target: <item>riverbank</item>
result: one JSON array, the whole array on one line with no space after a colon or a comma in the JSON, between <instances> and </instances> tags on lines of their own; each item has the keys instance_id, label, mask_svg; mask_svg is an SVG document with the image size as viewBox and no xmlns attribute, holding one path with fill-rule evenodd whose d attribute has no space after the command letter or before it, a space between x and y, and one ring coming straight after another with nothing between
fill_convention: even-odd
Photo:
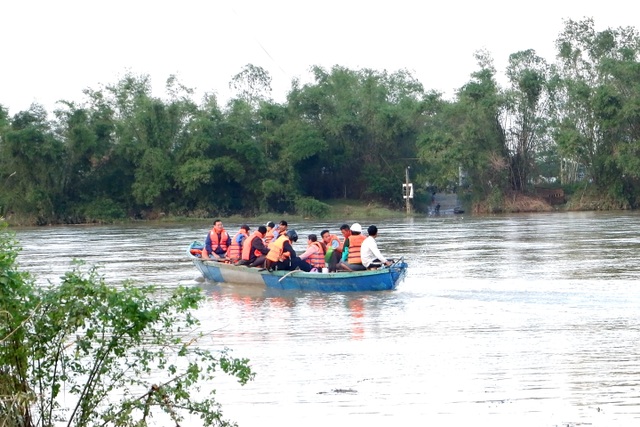
<instances>
[{"instance_id":1,"label":"riverbank","mask_svg":"<svg viewBox=\"0 0 640 427\"><path fill-rule=\"evenodd\" d=\"M370 202L354 200L337 199L322 201L330 206L329 212L320 219L324 220L349 222L349 220L357 220L365 218L370 219L380 219L395 218L404 213L404 210L395 210L374 202ZM313 217L302 215L286 213L266 213L249 217L241 215L233 215L220 218L224 221L238 223L244 222L259 223L270 221L277 222L281 220L292 221L297 221L314 219ZM193 221L194 217L178 217L166 216L161 220L172 221ZM198 221L203 218L197 218Z\"/></svg>"},{"instance_id":2,"label":"riverbank","mask_svg":"<svg viewBox=\"0 0 640 427\"><path fill-rule=\"evenodd\" d=\"M545 197L514 192L509 193L504 195L501 200L487 200L473 204L471 212L477 214L513 213L540 212L548 212L559 211L563 212L574 211L600 211L633 210L632 206L626 201L617 200L611 197L596 192L592 189L585 187L582 191L568 192L563 193L562 200L556 200L552 203Z\"/></svg>"},{"instance_id":3,"label":"riverbank","mask_svg":"<svg viewBox=\"0 0 640 427\"><path fill-rule=\"evenodd\" d=\"M551 203L543 197L514 192L504 195L496 200L486 200L482 202L466 203L455 194L436 193L431 206L415 202L411 215L430 215L436 203L440 205L440 213L447 213L455 208L459 208L471 214L500 214L534 212L628 210L633 209L629 204L615 200L589 190L564 193L566 197L562 203ZM406 215L405 208L392 209L377 202L339 199L321 201L330 207L325 215L320 218L304 215L285 213L266 213L253 216L239 215L218 215L214 212L201 212L189 215L173 215L162 212L148 211L140 218L132 218L107 221L95 221L78 225L147 222L195 222L220 218L225 222L240 223L245 222L253 224L284 220L292 222L313 219L318 219L336 222L348 222L366 219L379 220ZM21 217L11 215L3 219L11 226L59 225L63 224L38 224L36 217Z\"/></svg>"},{"instance_id":4,"label":"riverbank","mask_svg":"<svg viewBox=\"0 0 640 427\"><path fill-rule=\"evenodd\" d=\"M173 215L162 212L150 211L141 218L133 219L133 218L108 221L96 221L86 224L76 224L80 225L101 224L113 223L122 224L140 222L171 222L180 223L197 222L207 219L211 220L219 218L226 222L239 223L245 222L253 224L271 221L277 222L284 220L292 222L304 220L315 219L309 216L286 213L266 213L253 216L239 215L218 215L214 212L195 215ZM322 201L330 206L327 214L320 219L341 222L361 220L365 218L370 220L393 218L404 214L405 210L392 209L375 202L371 202L355 200L336 199L334 200ZM11 215L3 219L10 226L63 225L61 224L38 224L35 217L19 217L15 215Z\"/></svg>"}]
</instances>

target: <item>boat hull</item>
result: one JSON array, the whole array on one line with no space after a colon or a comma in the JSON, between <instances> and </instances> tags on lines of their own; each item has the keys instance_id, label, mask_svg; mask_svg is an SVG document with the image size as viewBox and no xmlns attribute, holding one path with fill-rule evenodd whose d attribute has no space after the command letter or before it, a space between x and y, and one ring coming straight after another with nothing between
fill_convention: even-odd
<instances>
[{"instance_id":1,"label":"boat hull","mask_svg":"<svg viewBox=\"0 0 640 427\"><path fill-rule=\"evenodd\" d=\"M261 269L235 265L213 260L204 260L195 256L188 251L189 256L197 268L207 280L219 283L229 283L253 285L260 285L269 288L287 290L300 290L324 292L355 292L394 290L406 275L407 265L402 259L391 266L374 270L348 272L320 273L304 272L300 270L290 271L269 271Z\"/></svg>"}]
</instances>

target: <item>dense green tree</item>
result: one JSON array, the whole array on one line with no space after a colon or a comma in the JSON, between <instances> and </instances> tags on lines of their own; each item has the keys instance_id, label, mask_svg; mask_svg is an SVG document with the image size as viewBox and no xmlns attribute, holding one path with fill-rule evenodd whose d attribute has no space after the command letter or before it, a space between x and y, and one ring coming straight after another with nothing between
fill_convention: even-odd
<instances>
[{"instance_id":1,"label":"dense green tree","mask_svg":"<svg viewBox=\"0 0 640 427\"><path fill-rule=\"evenodd\" d=\"M10 165L12 160L4 149L5 143L5 136L10 124L9 111L0 104L0 183L0 217L7 213L10 198L9 191L9 179L13 177L15 171L11 170Z\"/></svg>"},{"instance_id":2,"label":"dense green tree","mask_svg":"<svg viewBox=\"0 0 640 427\"><path fill-rule=\"evenodd\" d=\"M558 56L559 61L557 69L558 93L555 99L555 135L561 155L576 163L583 165L588 178L603 192L614 199L634 204L632 190L636 174L632 172L634 168L630 160L636 150L634 138L626 125L633 120L638 87L634 75L640 44L637 31L632 28L621 28L596 31L594 22L591 18L580 21L566 20L564 29L557 40Z\"/></svg>"},{"instance_id":3,"label":"dense green tree","mask_svg":"<svg viewBox=\"0 0 640 427\"><path fill-rule=\"evenodd\" d=\"M236 98L243 100L251 106L254 110L258 108L261 102L269 100L271 91L271 85L272 79L268 72L262 67L251 64L247 64L239 73L234 76L228 86L237 92Z\"/></svg>"},{"instance_id":4,"label":"dense green tree","mask_svg":"<svg viewBox=\"0 0 640 427\"><path fill-rule=\"evenodd\" d=\"M65 201L64 190L65 183L64 166L66 162L64 145L62 141L56 137L47 118L47 113L42 106L34 104L29 110L17 113L11 120L11 124L3 135L1 150L3 159L3 166L7 171L7 178L11 174L11 182L7 180L6 197L7 209L14 210L36 219L37 223L45 223L58 220Z\"/></svg>"},{"instance_id":5,"label":"dense green tree","mask_svg":"<svg viewBox=\"0 0 640 427\"><path fill-rule=\"evenodd\" d=\"M291 120L302 121L309 125L308 130L315 128L308 142L319 136L326 142L326 149L315 153L312 144L307 145L305 165L307 189L316 188L309 195L322 198L338 197L377 198L389 202L395 199L389 195L396 194L395 202L399 200L401 194L399 190L407 161L415 151L415 137L420 128L424 94L422 85L405 70L392 74L376 72L368 69L354 71L336 66L329 72L319 67L313 67L314 83L301 86L295 84L288 98Z\"/></svg>"},{"instance_id":6,"label":"dense green tree","mask_svg":"<svg viewBox=\"0 0 640 427\"><path fill-rule=\"evenodd\" d=\"M471 75L472 79L459 90L457 101L443 104L436 103L428 125L419 140L420 149L419 158L426 165L428 181L440 187L454 185L460 176L464 177L463 186L469 189L474 197L479 200L493 198L492 205L499 205L502 195L509 187L509 159L504 128L501 120L504 110L504 98L495 79L495 70L492 59L487 52L479 51L476 55L480 69Z\"/></svg>"},{"instance_id":7,"label":"dense green tree","mask_svg":"<svg viewBox=\"0 0 640 427\"><path fill-rule=\"evenodd\" d=\"M548 106L547 85L549 68L544 59L536 55L532 49L511 54L506 72L510 85L505 92L505 125L506 141L510 159L510 177L512 189L518 191L526 191L532 179L532 175L536 168L536 157L544 145L548 123Z\"/></svg>"}]
</instances>

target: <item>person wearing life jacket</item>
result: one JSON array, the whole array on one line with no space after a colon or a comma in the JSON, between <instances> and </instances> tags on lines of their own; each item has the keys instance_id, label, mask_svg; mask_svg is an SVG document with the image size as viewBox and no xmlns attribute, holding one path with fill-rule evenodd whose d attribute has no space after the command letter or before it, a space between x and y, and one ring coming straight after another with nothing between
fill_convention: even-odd
<instances>
[{"instance_id":1,"label":"person wearing life jacket","mask_svg":"<svg viewBox=\"0 0 640 427\"><path fill-rule=\"evenodd\" d=\"M337 265L341 259L342 251L342 244L337 236L330 233L330 231L325 229L321 233L322 242L323 242L326 248L325 261L328 266L329 272L333 272L337 271Z\"/></svg>"},{"instance_id":2,"label":"person wearing life jacket","mask_svg":"<svg viewBox=\"0 0 640 427\"><path fill-rule=\"evenodd\" d=\"M340 226L340 231L342 235L341 248L340 246L341 252L341 261L342 261L346 262L348 253L348 237L352 235L351 230L349 225L348 224L344 224Z\"/></svg>"},{"instance_id":3,"label":"person wearing life jacket","mask_svg":"<svg viewBox=\"0 0 640 427\"><path fill-rule=\"evenodd\" d=\"M205 245L202 251L202 258L207 259L211 258L218 259L225 259L228 248L231 244L231 238L224 228L221 220L216 219L212 228L205 239Z\"/></svg>"},{"instance_id":4,"label":"person wearing life jacket","mask_svg":"<svg viewBox=\"0 0 640 427\"><path fill-rule=\"evenodd\" d=\"M342 261L339 266L342 269L349 271L355 271L366 270L366 267L362 264L361 253L361 246L366 237L362 235L362 228L359 223L355 223L350 227L351 235L345 239L344 247L345 251L343 252Z\"/></svg>"},{"instance_id":5,"label":"person wearing life jacket","mask_svg":"<svg viewBox=\"0 0 640 427\"><path fill-rule=\"evenodd\" d=\"M238 232L232 239L226 255L229 260L234 263L240 260L242 253L243 242L245 241L248 236L250 229L249 225L243 224Z\"/></svg>"},{"instance_id":6,"label":"person wearing life jacket","mask_svg":"<svg viewBox=\"0 0 640 427\"><path fill-rule=\"evenodd\" d=\"M268 221L266 225L266 232L264 238L264 242L267 246L274 240L278 237L277 229L275 229L275 223L271 221Z\"/></svg>"},{"instance_id":7,"label":"person wearing life jacket","mask_svg":"<svg viewBox=\"0 0 640 427\"><path fill-rule=\"evenodd\" d=\"M308 249L301 255L292 260L292 269L296 268L296 267L305 272L314 271L312 272L320 271L325 267L325 261L326 245L322 242L318 242L316 234L310 234L308 237Z\"/></svg>"},{"instance_id":8,"label":"person wearing life jacket","mask_svg":"<svg viewBox=\"0 0 640 427\"><path fill-rule=\"evenodd\" d=\"M244 242L242 248L241 260L236 265L246 265L251 267L262 266L269 251L263 240L268 229L264 226L259 226L257 230L248 237Z\"/></svg>"},{"instance_id":9,"label":"person wearing life jacket","mask_svg":"<svg viewBox=\"0 0 640 427\"><path fill-rule=\"evenodd\" d=\"M281 220L278 225L277 229L274 230L274 239L285 234L288 230L288 225L287 221L283 220Z\"/></svg>"},{"instance_id":10,"label":"person wearing life jacket","mask_svg":"<svg viewBox=\"0 0 640 427\"><path fill-rule=\"evenodd\" d=\"M276 270L289 270L292 268L290 260L296 257L296 253L292 246L292 243L296 242L298 238L297 234L295 230L288 230L285 234L279 236L276 240L271 242L268 254L266 255L265 266L269 271Z\"/></svg>"}]
</instances>

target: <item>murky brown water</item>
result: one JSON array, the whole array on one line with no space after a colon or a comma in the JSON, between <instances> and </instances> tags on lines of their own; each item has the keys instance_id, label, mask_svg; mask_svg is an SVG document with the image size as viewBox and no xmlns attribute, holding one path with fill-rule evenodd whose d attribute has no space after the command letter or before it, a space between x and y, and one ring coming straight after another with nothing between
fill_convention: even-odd
<instances>
[{"instance_id":1,"label":"murky brown water","mask_svg":"<svg viewBox=\"0 0 640 427\"><path fill-rule=\"evenodd\" d=\"M24 250L18 259L22 266L38 275L40 281L54 280L68 269L72 257L101 265L103 274L113 282L129 279L171 286L179 284L202 286L210 297L198 314L211 338L201 345L232 348L235 355L250 358L258 377L243 388L227 380L215 385L227 416L245 427L272 425L284 426L410 425L624 426L640 424L640 215L625 213L562 213L490 217L450 216L379 221L379 245L385 254L404 255L410 266L406 280L394 292L329 294L267 291L259 288L196 282L197 272L183 254L189 241L203 239L209 224L59 227L16 230ZM340 224L292 224L301 236L328 227L335 232ZM232 233L239 224L225 224Z\"/></svg>"}]
</instances>

